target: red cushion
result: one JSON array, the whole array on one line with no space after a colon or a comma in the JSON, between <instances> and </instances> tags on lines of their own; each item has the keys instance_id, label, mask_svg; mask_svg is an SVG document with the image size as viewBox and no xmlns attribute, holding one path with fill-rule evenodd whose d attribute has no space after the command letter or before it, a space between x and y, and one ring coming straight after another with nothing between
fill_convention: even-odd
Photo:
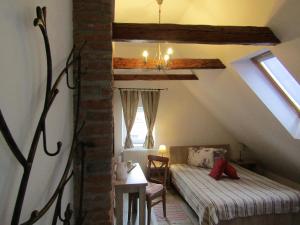
<instances>
[{"instance_id":1,"label":"red cushion","mask_svg":"<svg viewBox=\"0 0 300 225\"><path fill-rule=\"evenodd\" d=\"M215 179L218 180L220 179L224 171L227 164L227 161L224 159L219 159L217 160L216 160L212 169L209 175Z\"/></svg>"},{"instance_id":2,"label":"red cushion","mask_svg":"<svg viewBox=\"0 0 300 225\"><path fill-rule=\"evenodd\" d=\"M233 179L240 179L240 178L237 174L237 172L235 168L231 165L228 163L227 164L225 168L224 173L229 177Z\"/></svg>"}]
</instances>

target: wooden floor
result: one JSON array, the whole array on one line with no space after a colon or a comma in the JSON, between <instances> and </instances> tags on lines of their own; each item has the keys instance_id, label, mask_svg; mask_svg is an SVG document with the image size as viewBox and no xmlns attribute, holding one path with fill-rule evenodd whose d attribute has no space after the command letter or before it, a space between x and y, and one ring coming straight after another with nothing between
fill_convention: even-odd
<instances>
[{"instance_id":1,"label":"wooden floor","mask_svg":"<svg viewBox=\"0 0 300 225\"><path fill-rule=\"evenodd\" d=\"M170 188L167 193L167 202L170 201L175 201L173 200L181 201L184 206L185 211L193 223L195 225L199 224L198 221L197 215L194 212L174 189ZM133 214L130 222L129 223L127 222L128 218L128 195L126 194L124 194L124 198L123 221L123 225L138 225L138 219L139 221L138 214L139 213L135 214L136 213ZM157 222L157 221L154 213L152 209L151 220L151 225L159 225ZM146 209L146 213L147 215L147 210ZM146 217L146 222L147 220L147 216Z\"/></svg>"}]
</instances>

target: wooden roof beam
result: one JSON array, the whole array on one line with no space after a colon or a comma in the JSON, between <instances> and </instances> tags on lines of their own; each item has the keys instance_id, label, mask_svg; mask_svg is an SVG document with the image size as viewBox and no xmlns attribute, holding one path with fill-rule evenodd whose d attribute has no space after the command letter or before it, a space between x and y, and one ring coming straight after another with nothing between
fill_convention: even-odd
<instances>
[{"instance_id":1,"label":"wooden roof beam","mask_svg":"<svg viewBox=\"0 0 300 225\"><path fill-rule=\"evenodd\" d=\"M114 74L114 80L117 81L131 81L140 80L149 81L168 80L198 80L198 78L196 75L192 74Z\"/></svg>"},{"instance_id":2,"label":"wooden roof beam","mask_svg":"<svg viewBox=\"0 0 300 225\"><path fill-rule=\"evenodd\" d=\"M168 24L152 24L130 23L113 23L113 41L126 42L164 42L179 43L202 44L213 44L222 45L226 44L249 45L275 45L280 43L280 41L271 30L270 28L266 27L242 26L222 26L200 25L190 25Z\"/></svg>"},{"instance_id":3,"label":"wooden roof beam","mask_svg":"<svg viewBox=\"0 0 300 225\"><path fill-rule=\"evenodd\" d=\"M181 58L179 59L172 59L169 64L167 68L168 69L172 70L177 69L224 69L225 65L218 59L195 59ZM145 64L143 59L135 58L120 58L117 57L113 58L113 68L116 69L157 69L157 63L156 61L152 59L148 59L147 63Z\"/></svg>"}]
</instances>

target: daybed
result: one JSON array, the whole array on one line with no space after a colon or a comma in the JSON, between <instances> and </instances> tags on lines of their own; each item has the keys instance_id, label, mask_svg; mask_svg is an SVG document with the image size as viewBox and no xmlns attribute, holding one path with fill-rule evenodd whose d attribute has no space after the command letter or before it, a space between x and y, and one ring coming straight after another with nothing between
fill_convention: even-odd
<instances>
[{"instance_id":1,"label":"daybed","mask_svg":"<svg viewBox=\"0 0 300 225\"><path fill-rule=\"evenodd\" d=\"M170 148L170 163L171 179L172 183L190 206L198 216L200 225L296 225L300 225L300 192L243 168L233 164L237 170L240 180L233 180L225 177L217 181L208 175L211 170L187 165L188 152L189 146L176 146ZM229 145L219 145L215 146L204 146L207 147L226 148L229 152Z\"/></svg>"}]
</instances>

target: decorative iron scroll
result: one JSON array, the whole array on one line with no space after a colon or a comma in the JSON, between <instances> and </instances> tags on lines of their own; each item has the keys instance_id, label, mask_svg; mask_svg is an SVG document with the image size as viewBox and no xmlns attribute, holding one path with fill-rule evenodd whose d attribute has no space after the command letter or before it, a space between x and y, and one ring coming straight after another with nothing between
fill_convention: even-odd
<instances>
[{"instance_id":1,"label":"decorative iron scroll","mask_svg":"<svg viewBox=\"0 0 300 225\"><path fill-rule=\"evenodd\" d=\"M72 163L76 149L80 149L82 157L81 158L81 174L80 179L81 185L78 216L75 220L76 225L82 224L86 215L82 210L84 163L84 147L91 144L78 141L78 136L84 125L79 126L79 108L81 92L81 77L82 73L81 66L81 53L85 43L76 51L75 46L74 46L69 55L65 66L59 74L59 75L52 85L52 62L51 51L47 32L46 15L46 8L37 7L36 12L37 16L34 20L34 26L38 26L42 33L44 41L47 63L47 79L44 104L31 144L27 158L24 155L16 143L8 127L0 108L0 130L11 151L17 160L23 167L23 173L18 192L11 221L11 225L31 225L40 220L56 201L56 204L52 221L52 225L56 225L59 219L64 225L70 225L73 212L69 203L66 208L63 215L61 215L61 206L62 198L65 186L72 177L73 176ZM62 146L62 142L57 142L57 149L52 153L47 147L46 119L48 112L59 92L58 86L64 76L66 76L67 87L75 91L76 95L74 128L71 146L64 171L54 192L45 205L40 209L32 212L27 221L20 223L20 216L22 211L25 196L32 167L40 138L43 140L43 149L46 155L53 157L59 155ZM73 83L71 86L69 69L74 66L73 79Z\"/></svg>"}]
</instances>

